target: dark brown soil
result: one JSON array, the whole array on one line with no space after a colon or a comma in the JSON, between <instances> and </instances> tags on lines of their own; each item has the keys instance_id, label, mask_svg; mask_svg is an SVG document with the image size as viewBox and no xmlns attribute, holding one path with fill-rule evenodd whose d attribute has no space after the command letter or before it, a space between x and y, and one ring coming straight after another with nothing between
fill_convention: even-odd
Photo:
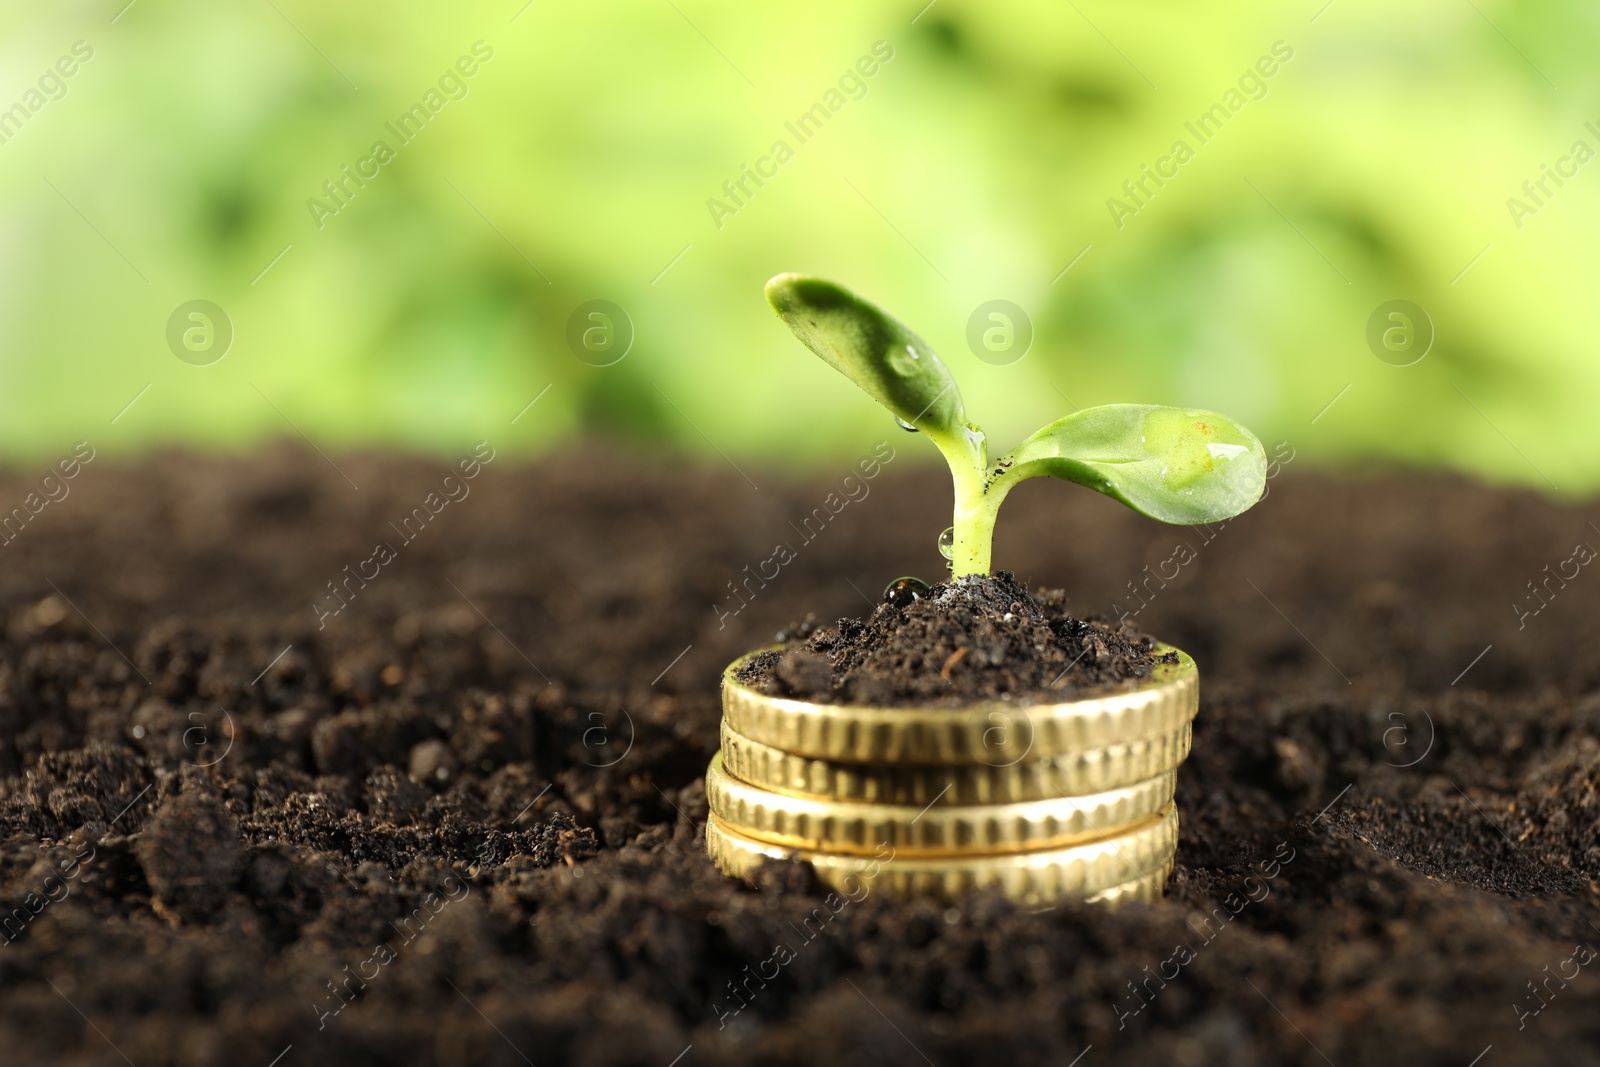
<instances>
[{"instance_id":1,"label":"dark brown soil","mask_svg":"<svg viewBox=\"0 0 1600 1067\"><path fill-rule=\"evenodd\" d=\"M1152 641L1127 622L1115 627L1100 619L1080 620L1065 613L1066 592L1043 588L1033 595L1008 571L991 576L970 576L929 587L903 579L886 589L885 598L866 620L848 617L825 629L801 622L778 633L781 648L759 652L741 665L735 676L758 691L820 702L891 706L953 707L979 700L1007 700L1019 705L1064 700L1131 687L1148 677L1157 658L1176 661L1175 653L1154 653Z\"/></svg>"},{"instance_id":2,"label":"dark brown soil","mask_svg":"<svg viewBox=\"0 0 1600 1067\"><path fill-rule=\"evenodd\" d=\"M887 470L734 615L726 590L833 487L728 467L624 464L591 447L520 468L501 455L408 543L395 529L441 486L445 462L397 460L280 450L241 461L170 456L126 467L100 457L0 552L0 1063L21 1065L586 1064L1288 1064L1600 1064L1600 840L1600 599L1573 546L1600 543L1600 510L1433 477L1348 481L1286 470L1261 506L1218 530L1163 528L1093 494L1033 482L1016 492L1001 520L995 559L1031 585L1068 589L1071 614L1121 616L1196 656L1203 704L1178 791L1183 833L1166 901L1116 912L1025 913L982 894L958 904L828 901L793 870L769 869L758 891L721 879L702 853L703 769L717 742L719 671L792 619L864 613L890 578L939 570L933 535L948 523L948 475L934 468ZM0 477L0 505L21 502L39 483L31 470Z\"/></svg>"}]
</instances>

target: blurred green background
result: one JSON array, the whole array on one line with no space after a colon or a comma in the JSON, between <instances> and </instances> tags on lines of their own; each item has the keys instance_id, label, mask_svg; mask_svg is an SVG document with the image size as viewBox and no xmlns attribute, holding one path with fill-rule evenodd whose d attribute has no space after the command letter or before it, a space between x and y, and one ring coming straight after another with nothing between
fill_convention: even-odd
<instances>
[{"instance_id":1,"label":"blurred green background","mask_svg":"<svg viewBox=\"0 0 1600 1067\"><path fill-rule=\"evenodd\" d=\"M289 0L106 0L0 12L0 270L0 453L12 464L49 460L81 438L114 455L173 445L234 450L301 433L328 451L393 447L446 454L483 437L517 455L590 435L779 467L858 456L893 429L889 416L799 346L762 301L763 280L786 269L830 276L875 300L923 334L950 363L977 419L999 447L1073 407L1117 401L1183 403L1224 410L1315 463L1437 465L1571 493L1600 483L1595 245L1600 163L1572 157L1576 141L1600 150L1594 7L1500 1L1176 4L965 0L764 5L685 0L515 0L374 7ZM634 337L624 359L604 368L581 361L567 343L573 310L596 298L623 308ZM1024 309L1035 334L1023 359L982 361L967 344L969 317L994 298ZM1398 298L1424 308L1437 336L1421 361L1375 355L1366 335L1375 309ZM178 359L167 333L175 309L198 298L223 308L234 334L222 359ZM722 188L759 164L770 175L733 201ZM1134 201L1124 190L1147 166L1170 176ZM825 121L804 140L786 126L820 103ZM390 128L416 104L423 128L407 142ZM1189 127L1216 105L1221 129L1202 141ZM781 139L793 158L763 163ZM1181 140L1193 157L1163 164Z\"/></svg>"}]
</instances>

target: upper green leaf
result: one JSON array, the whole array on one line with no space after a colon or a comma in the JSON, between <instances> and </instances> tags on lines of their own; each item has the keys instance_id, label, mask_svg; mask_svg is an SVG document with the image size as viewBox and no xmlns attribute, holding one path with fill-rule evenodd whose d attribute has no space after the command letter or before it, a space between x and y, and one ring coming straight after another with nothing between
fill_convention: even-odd
<instances>
[{"instance_id":1,"label":"upper green leaf","mask_svg":"<svg viewBox=\"0 0 1600 1067\"><path fill-rule=\"evenodd\" d=\"M766 284L765 295L778 314L804 344L904 421L930 434L953 435L966 426L961 396L948 370L923 339L883 311L835 283L796 274L780 274Z\"/></svg>"},{"instance_id":2,"label":"upper green leaf","mask_svg":"<svg viewBox=\"0 0 1600 1067\"><path fill-rule=\"evenodd\" d=\"M1147 516L1170 523L1190 524L1220 521L1238 515L1259 500L1265 488L1266 457L1260 442L1247 428L1213 412L1148 405L1108 405L1078 411L1043 428L997 461L1003 479L1014 480L1047 474L1094 488Z\"/></svg>"}]
</instances>

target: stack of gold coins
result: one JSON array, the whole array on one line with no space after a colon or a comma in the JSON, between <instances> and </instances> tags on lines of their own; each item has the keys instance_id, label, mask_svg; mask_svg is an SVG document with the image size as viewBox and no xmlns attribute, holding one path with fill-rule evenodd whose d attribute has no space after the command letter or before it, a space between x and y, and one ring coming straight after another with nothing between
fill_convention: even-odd
<instances>
[{"instance_id":1,"label":"stack of gold coins","mask_svg":"<svg viewBox=\"0 0 1600 1067\"><path fill-rule=\"evenodd\" d=\"M949 900L973 888L995 887L1027 905L1047 906L1064 901L1149 900L1159 896L1172 866L1179 829L1174 795L1178 766L1189 752L1198 699L1198 672L1191 658L1178 651L1176 662L1158 664L1150 678L1132 690L1070 702L1021 706L995 702L960 709L831 705L764 695L734 679L742 660L729 667L723 678L721 748L707 769L707 848L720 871L741 878L766 858L809 862L823 883L851 895L869 886L901 896L928 895Z\"/></svg>"}]
</instances>

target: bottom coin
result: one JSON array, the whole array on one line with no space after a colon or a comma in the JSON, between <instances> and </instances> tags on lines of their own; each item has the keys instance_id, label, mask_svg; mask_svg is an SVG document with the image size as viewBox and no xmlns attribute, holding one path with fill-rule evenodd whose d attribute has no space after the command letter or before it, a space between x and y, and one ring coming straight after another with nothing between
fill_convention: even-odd
<instances>
[{"instance_id":1,"label":"bottom coin","mask_svg":"<svg viewBox=\"0 0 1600 1067\"><path fill-rule=\"evenodd\" d=\"M898 856L886 842L874 856L847 855L768 844L749 837L714 815L707 818L707 850L719 870L732 877L746 877L765 859L808 862L821 882L857 901L875 888L899 897L929 896L949 900L973 889L996 887L1010 898L1031 906L1048 906L1067 901L1117 902L1158 897L1174 857L1178 833L1177 805L1170 803L1164 811L1136 826L1102 840L1060 848L1007 853L935 858Z\"/></svg>"},{"instance_id":2,"label":"bottom coin","mask_svg":"<svg viewBox=\"0 0 1600 1067\"><path fill-rule=\"evenodd\" d=\"M1149 903L1161 898L1168 878L1174 864L1169 860L1156 870L1148 874L1102 891L1089 898L1088 903L1114 906L1133 901Z\"/></svg>"}]
</instances>

